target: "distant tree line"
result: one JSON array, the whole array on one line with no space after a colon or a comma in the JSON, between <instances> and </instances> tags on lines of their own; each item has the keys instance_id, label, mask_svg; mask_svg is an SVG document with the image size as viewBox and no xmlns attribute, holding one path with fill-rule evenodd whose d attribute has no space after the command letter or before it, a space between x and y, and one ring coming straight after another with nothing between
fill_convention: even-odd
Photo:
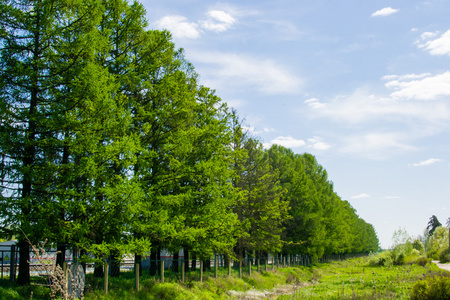
<instances>
[{"instance_id":1,"label":"distant tree line","mask_svg":"<svg viewBox=\"0 0 450 300\"><path fill-rule=\"evenodd\" d=\"M176 49L168 31L148 30L144 7L138 2L99 0L1 0L0 5L0 235L5 238L16 237L20 248L19 284L30 284L29 245L46 239L63 253L68 245L98 258L119 257L124 253L135 253L137 259L145 252L163 248L176 252L181 248L199 258L208 257L214 252L241 258L247 253L303 253L317 259L325 254L376 251L380 246L374 228L359 217L349 203L336 194L324 168L309 154L295 154L291 150L275 145L268 149L245 131L236 112L229 109L211 89L200 85L194 68L185 58L182 50Z\"/></svg>"}]
</instances>

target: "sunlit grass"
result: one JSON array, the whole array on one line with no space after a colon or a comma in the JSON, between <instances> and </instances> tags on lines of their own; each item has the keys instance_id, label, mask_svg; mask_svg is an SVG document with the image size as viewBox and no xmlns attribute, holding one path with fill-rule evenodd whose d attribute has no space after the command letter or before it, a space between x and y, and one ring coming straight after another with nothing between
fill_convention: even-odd
<instances>
[{"instance_id":1,"label":"sunlit grass","mask_svg":"<svg viewBox=\"0 0 450 300\"><path fill-rule=\"evenodd\" d=\"M417 280L437 274L438 275L444 273L435 264L428 264L424 267L414 264L407 265L386 267L382 266L369 266L366 259L357 259L341 262L335 262L328 264L318 265L315 269L317 284L313 285L297 290L294 295L283 296L278 299L409 299L412 291L412 287Z\"/></svg>"},{"instance_id":2,"label":"sunlit grass","mask_svg":"<svg viewBox=\"0 0 450 300\"><path fill-rule=\"evenodd\" d=\"M243 269L242 278L239 278L239 270L233 269L232 276L228 276L228 268L218 268L218 279L214 278L214 269L204 272L203 282L199 282L199 271L188 272L184 284L173 274L167 274L165 283L161 283L158 275L151 277L147 271L140 278L140 289L138 293L135 289L135 277L133 272L124 272L118 277L110 277L108 295L103 292L103 278L94 278L91 273L87 277L87 292L84 299L185 299L228 299L232 298L230 291L236 291L238 295L235 299L246 297L242 292L259 291L274 291L283 286L288 285L295 287L288 291L289 295L282 295L277 299L406 299L410 298L413 286L418 280L436 275L441 276L445 271L440 270L435 264L428 264L424 266L413 264L397 266L369 266L369 257L316 265L309 267L300 267L282 268L258 272L255 266L250 277L247 267ZM9 299L30 299L30 295L33 290L32 299L48 299L48 288L36 286L24 289L4 281L0 290L0 298Z\"/></svg>"}]
</instances>

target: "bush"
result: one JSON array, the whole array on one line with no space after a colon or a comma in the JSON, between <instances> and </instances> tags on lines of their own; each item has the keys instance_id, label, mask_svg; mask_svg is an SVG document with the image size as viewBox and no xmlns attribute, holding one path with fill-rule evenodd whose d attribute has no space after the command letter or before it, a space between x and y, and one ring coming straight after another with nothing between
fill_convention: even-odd
<instances>
[{"instance_id":1,"label":"bush","mask_svg":"<svg viewBox=\"0 0 450 300\"><path fill-rule=\"evenodd\" d=\"M376 255L370 255L369 260L369 262L368 262L370 266L383 266L388 267L392 266L394 262L392 256L392 252L390 251L385 251L387 252L383 252Z\"/></svg>"},{"instance_id":2,"label":"bush","mask_svg":"<svg viewBox=\"0 0 450 300\"><path fill-rule=\"evenodd\" d=\"M416 239L412 244L413 249L418 250L416 251L422 252L424 251L424 247L422 243L419 239Z\"/></svg>"},{"instance_id":3,"label":"bush","mask_svg":"<svg viewBox=\"0 0 450 300\"><path fill-rule=\"evenodd\" d=\"M448 262L449 262L449 248L447 247L442 249L439 252L439 260L441 263Z\"/></svg>"},{"instance_id":4,"label":"bush","mask_svg":"<svg viewBox=\"0 0 450 300\"><path fill-rule=\"evenodd\" d=\"M412 250L410 255L416 256L420 256L420 251L416 249L414 249Z\"/></svg>"},{"instance_id":5,"label":"bush","mask_svg":"<svg viewBox=\"0 0 450 300\"><path fill-rule=\"evenodd\" d=\"M413 287L411 296L411 300L445 300L450 299L450 277L435 276L433 277L418 281Z\"/></svg>"},{"instance_id":6,"label":"bush","mask_svg":"<svg viewBox=\"0 0 450 300\"><path fill-rule=\"evenodd\" d=\"M425 266L426 264L431 262L431 259L430 259L425 256L421 256L417 258L414 262L414 264L420 265L421 266Z\"/></svg>"}]
</instances>

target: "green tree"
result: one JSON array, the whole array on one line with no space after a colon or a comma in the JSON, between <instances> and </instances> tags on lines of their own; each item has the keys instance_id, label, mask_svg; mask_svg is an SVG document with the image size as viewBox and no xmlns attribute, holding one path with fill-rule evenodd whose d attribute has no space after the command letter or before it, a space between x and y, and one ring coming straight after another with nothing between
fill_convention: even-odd
<instances>
[{"instance_id":1,"label":"green tree","mask_svg":"<svg viewBox=\"0 0 450 300\"><path fill-rule=\"evenodd\" d=\"M439 227L442 226L438 219L434 214L432 217L431 216L427 225L428 234L429 236L433 235L434 231Z\"/></svg>"},{"instance_id":2,"label":"green tree","mask_svg":"<svg viewBox=\"0 0 450 300\"><path fill-rule=\"evenodd\" d=\"M99 19L100 5L94 1L86 1L82 3L68 3L64 1L1 1L0 6L1 21L0 26L0 108L2 121L0 131L2 163L1 168L3 190L1 217L3 231L10 235L14 234L18 236L20 249L19 274L18 283L29 284L29 247L26 236L33 242L53 236L51 223L57 219L56 215L65 213L54 206L62 206L61 200L64 196L59 186L60 182L58 177L59 165L67 158L65 149L68 136L63 128L66 123L65 116L77 103L72 96L71 84L81 77L77 73L86 67L84 59L96 50L95 22Z\"/></svg>"},{"instance_id":3,"label":"green tree","mask_svg":"<svg viewBox=\"0 0 450 300\"><path fill-rule=\"evenodd\" d=\"M244 257L245 251L250 252L257 251L260 255L263 253L273 253L281 251L282 241L283 224L289 216L287 212L288 210L288 204L284 197L284 192L279 182L278 176L278 172L274 170L270 164L268 152L264 150L262 144L253 138L248 137L248 134L243 132L242 128L234 115L235 121L233 125L234 137L232 145L233 151L233 167L236 176L233 181L233 185L241 191L241 196L239 200L233 208L234 213L237 215L241 225L235 250L237 256L241 259Z\"/></svg>"},{"instance_id":4,"label":"green tree","mask_svg":"<svg viewBox=\"0 0 450 300\"><path fill-rule=\"evenodd\" d=\"M315 260L323 255L325 249L323 241L325 237L325 228L322 222L323 214L323 208L319 200L318 193L313 182L306 174L302 157L293 153L291 150L274 144L268 151L272 168L278 171L281 186L286 190L285 199L289 204L289 215L291 216L284 224L286 229L284 235L286 245L282 251L293 254L301 253L308 254Z\"/></svg>"}]
</instances>

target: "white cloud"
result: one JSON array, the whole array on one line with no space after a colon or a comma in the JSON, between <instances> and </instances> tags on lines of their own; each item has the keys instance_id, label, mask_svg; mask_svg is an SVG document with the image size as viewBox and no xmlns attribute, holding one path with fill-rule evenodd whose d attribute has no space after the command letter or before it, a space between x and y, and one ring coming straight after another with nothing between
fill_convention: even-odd
<instances>
[{"instance_id":1,"label":"white cloud","mask_svg":"<svg viewBox=\"0 0 450 300\"><path fill-rule=\"evenodd\" d=\"M212 86L218 90L221 88L226 89L241 87L247 90L252 88L261 93L270 94L298 94L303 83L303 80L288 70L277 62L270 59L231 53L213 52L197 52L189 54L188 58L193 61L202 74L202 78L207 78L207 82L201 83L208 86Z\"/></svg>"},{"instance_id":2,"label":"white cloud","mask_svg":"<svg viewBox=\"0 0 450 300\"><path fill-rule=\"evenodd\" d=\"M184 16L174 15L170 16L166 16L156 22L157 28L162 29L166 29L170 31L174 37L179 38L183 38L196 39L200 37L201 33L198 28L198 23L188 22Z\"/></svg>"},{"instance_id":3,"label":"white cloud","mask_svg":"<svg viewBox=\"0 0 450 300\"><path fill-rule=\"evenodd\" d=\"M401 133L389 132L383 133L374 132L370 133L365 133L357 135L344 137L342 140L343 145L340 149L341 153L352 154L356 154L360 156L367 157L376 160L383 160L395 153L414 150L416 148L408 144L408 135Z\"/></svg>"},{"instance_id":4,"label":"white cloud","mask_svg":"<svg viewBox=\"0 0 450 300\"><path fill-rule=\"evenodd\" d=\"M275 132L275 129L271 128L265 128L261 131L257 131L254 126L242 126L243 129L249 133L253 135L261 134L262 133L266 133Z\"/></svg>"},{"instance_id":5,"label":"white cloud","mask_svg":"<svg viewBox=\"0 0 450 300\"><path fill-rule=\"evenodd\" d=\"M443 161L440 159L430 158L430 159L423 161L422 161L418 163L412 164L413 167L417 167L430 165L435 163Z\"/></svg>"},{"instance_id":6,"label":"white cloud","mask_svg":"<svg viewBox=\"0 0 450 300\"><path fill-rule=\"evenodd\" d=\"M280 136L267 143L265 143L264 146L266 148L271 148L269 147L275 144L288 148L296 148L301 147L306 145L305 141L300 139L296 139L290 136L284 137L286 136Z\"/></svg>"},{"instance_id":7,"label":"white cloud","mask_svg":"<svg viewBox=\"0 0 450 300\"><path fill-rule=\"evenodd\" d=\"M322 151L330 149L332 147L331 145L324 142L323 142L321 137L316 137L308 139L308 148L311 148L315 150L319 150Z\"/></svg>"},{"instance_id":8,"label":"white cloud","mask_svg":"<svg viewBox=\"0 0 450 300\"><path fill-rule=\"evenodd\" d=\"M318 118L334 122L342 128L347 129L346 135L336 135L336 150L346 154L353 154L377 160L382 160L394 155L401 153L417 150L414 144L416 140L449 130L450 126L450 71L441 74L433 75L429 73L415 74L387 75L382 78L386 81L386 93L391 89L391 93L386 96L372 94L367 87L355 90L352 94L339 96L329 101L325 101L314 98L307 99L304 104L305 115L311 118Z\"/></svg>"},{"instance_id":9,"label":"white cloud","mask_svg":"<svg viewBox=\"0 0 450 300\"><path fill-rule=\"evenodd\" d=\"M442 96L450 96L450 71L449 71L433 76L427 73L421 74L422 78L415 80L407 80L411 78L401 78L387 82L384 86L397 90L390 94L391 98L415 99L420 100L432 100Z\"/></svg>"},{"instance_id":10,"label":"white cloud","mask_svg":"<svg viewBox=\"0 0 450 300\"><path fill-rule=\"evenodd\" d=\"M275 129L273 128L264 128L263 131L264 132L266 133L271 132L275 132Z\"/></svg>"},{"instance_id":11,"label":"white cloud","mask_svg":"<svg viewBox=\"0 0 450 300\"><path fill-rule=\"evenodd\" d=\"M411 73L413 74L397 75L386 75L381 78L384 80L405 80L414 79L418 79L430 76L432 74L428 73L417 74Z\"/></svg>"},{"instance_id":12,"label":"white cloud","mask_svg":"<svg viewBox=\"0 0 450 300\"><path fill-rule=\"evenodd\" d=\"M319 99L315 98L311 98L306 100L303 102L309 106L309 107L316 108L320 108L326 106L326 104L325 103L321 103Z\"/></svg>"},{"instance_id":13,"label":"white cloud","mask_svg":"<svg viewBox=\"0 0 450 300\"><path fill-rule=\"evenodd\" d=\"M450 55L450 30L449 30L443 34L438 38L427 42L423 44L419 44L419 48L422 48L429 52L432 55ZM422 39L433 37L432 33L426 33L422 34Z\"/></svg>"},{"instance_id":14,"label":"white cloud","mask_svg":"<svg viewBox=\"0 0 450 300\"><path fill-rule=\"evenodd\" d=\"M386 7L386 8L381 9L375 12L371 15L372 17L383 16L387 16L395 13L399 11L398 9L394 9L390 7Z\"/></svg>"},{"instance_id":15,"label":"white cloud","mask_svg":"<svg viewBox=\"0 0 450 300\"><path fill-rule=\"evenodd\" d=\"M265 143L263 147L268 148L275 144L280 145L287 148L297 148L306 146L306 147L314 150L323 151L327 150L332 147L332 146L324 142L322 138L317 136L310 138L306 142L300 139L296 139L290 136L280 136L267 143Z\"/></svg>"},{"instance_id":16,"label":"white cloud","mask_svg":"<svg viewBox=\"0 0 450 300\"><path fill-rule=\"evenodd\" d=\"M434 126L442 126L443 122L450 122L450 108L447 101L435 101L431 102L419 101L408 101L414 97L431 97L431 95L426 96L425 91L432 87L425 88L427 83L417 83L417 88L413 85L406 85L402 88L396 87L397 91L392 96L396 98L388 98L378 97L372 94L365 89L354 90L353 94L343 96L339 96L325 104L314 98L306 101L305 102L310 109L308 111L308 116L314 118L318 117L327 118L340 123L354 124L379 120L411 123L413 120L415 124L420 121L426 124ZM407 93L412 97L404 99ZM439 91L435 90L429 93L436 93ZM393 80L390 86L394 86ZM398 84L403 81L397 80ZM419 87L423 87L422 91Z\"/></svg>"},{"instance_id":17,"label":"white cloud","mask_svg":"<svg viewBox=\"0 0 450 300\"><path fill-rule=\"evenodd\" d=\"M424 40L429 39L434 37L439 33L437 32L425 32L421 34L421 39Z\"/></svg>"},{"instance_id":18,"label":"white cloud","mask_svg":"<svg viewBox=\"0 0 450 300\"><path fill-rule=\"evenodd\" d=\"M359 199L368 198L371 196L365 193L363 193L361 194L350 197L353 199Z\"/></svg>"},{"instance_id":19,"label":"white cloud","mask_svg":"<svg viewBox=\"0 0 450 300\"><path fill-rule=\"evenodd\" d=\"M207 20L200 22L201 25L204 29L216 32L223 32L231 28L234 23L236 23L236 19L226 12L224 11L216 10L212 10L207 12L208 18Z\"/></svg>"},{"instance_id":20,"label":"white cloud","mask_svg":"<svg viewBox=\"0 0 450 300\"><path fill-rule=\"evenodd\" d=\"M236 23L236 19L227 12L220 10L211 10L206 13L208 19L195 22L189 22L186 17L178 15L172 15L166 16L155 22L157 28L169 30L175 38L181 38L196 39L200 37L203 32L201 29L220 33L228 30Z\"/></svg>"}]
</instances>

